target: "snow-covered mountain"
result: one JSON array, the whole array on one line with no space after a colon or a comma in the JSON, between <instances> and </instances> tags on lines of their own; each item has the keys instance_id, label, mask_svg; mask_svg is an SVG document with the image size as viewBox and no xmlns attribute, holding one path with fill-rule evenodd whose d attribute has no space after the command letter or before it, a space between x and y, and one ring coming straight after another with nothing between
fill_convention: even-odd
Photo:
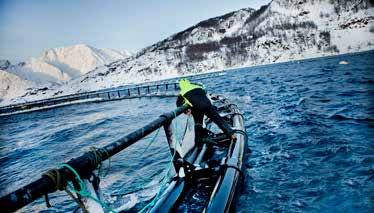
<instances>
[{"instance_id":1,"label":"snow-covered mountain","mask_svg":"<svg viewBox=\"0 0 374 213\"><path fill-rule=\"evenodd\" d=\"M122 52L109 49L99 49L83 44L78 45L49 49L44 52L42 56L30 59L25 62L22 62L16 65L12 65L8 60L0 60L0 68L1 72L0 79L0 100L8 100L11 98L24 94L27 88L31 87L35 91L41 91L40 88L53 88L71 79L76 78L96 68L115 61L129 57L131 54L125 51ZM33 94L30 89L28 94ZM22 98L17 100L23 100Z\"/></svg>"},{"instance_id":2,"label":"snow-covered mountain","mask_svg":"<svg viewBox=\"0 0 374 213\"><path fill-rule=\"evenodd\" d=\"M7 68L2 68L26 80L40 84L41 83L59 83L62 81L66 81L80 76L100 66L128 57L130 53L106 49L99 49L82 44L72 46L55 48L46 50L43 55L37 58L32 58L25 62L15 65L11 65L7 64Z\"/></svg>"},{"instance_id":3,"label":"snow-covered mountain","mask_svg":"<svg viewBox=\"0 0 374 213\"><path fill-rule=\"evenodd\" d=\"M15 97L20 96L24 94L26 90L36 85L33 84L33 83L23 79L15 75L2 70L0 70L0 102L4 99L9 99Z\"/></svg>"},{"instance_id":4,"label":"snow-covered mountain","mask_svg":"<svg viewBox=\"0 0 374 213\"><path fill-rule=\"evenodd\" d=\"M121 52L113 50L107 49L98 49L87 45L81 44L72 46L56 48L46 50L42 56L37 59L60 69L65 73L67 73L70 78L75 78L84 74L94 69L99 66L106 64L122 59L126 58L131 55L127 52Z\"/></svg>"},{"instance_id":5,"label":"snow-covered mountain","mask_svg":"<svg viewBox=\"0 0 374 213\"><path fill-rule=\"evenodd\" d=\"M63 95L72 93L118 86L133 83L156 80L185 75L248 66L330 55L340 54L374 49L374 9L372 0L275 0L257 10L249 8L239 10L203 21L183 31L177 33L126 58L97 68L80 77L68 81L64 86L33 96L27 94L26 98L30 99L50 97L57 93ZM50 53L47 58L52 61L55 54Z\"/></svg>"},{"instance_id":6,"label":"snow-covered mountain","mask_svg":"<svg viewBox=\"0 0 374 213\"><path fill-rule=\"evenodd\" d=\"M121 85L129 83L145 81L232 68L323 56L347 53L374 49L374 9L371 0L341 0L337 1L325 0L275 0L257 10L249 8L243 9L203 21L181 32L175 34L162 41L144 49L132 56L97 69L68 83L74 88L96 89Z\"/></svg>"}]
</instances>

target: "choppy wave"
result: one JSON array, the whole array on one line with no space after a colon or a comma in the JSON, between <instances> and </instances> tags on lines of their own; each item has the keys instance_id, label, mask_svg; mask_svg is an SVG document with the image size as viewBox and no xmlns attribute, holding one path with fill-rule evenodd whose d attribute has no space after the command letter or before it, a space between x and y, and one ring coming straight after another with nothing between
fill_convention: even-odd
<instances>
[{"instance_id":1,"label":"choppy wave","mask_svg":"<svg viewBox=\"0 0 374 213\"><path fill-rule=\"evenodd\" d=\"M245 124L249 137L249 146L245 158L245 184L241 187L236 204L237 212L373 212L374 164L374 122L373 91L374 51L360 54L307 60L296 63L286 63L240 69L230 72L226 72L224 76L216 75L201 80L211 92L225 95L238 105L245 117ZM0 145L0 195L3 195L39 177L40 173L88 150L90 146L102 146L143 125L163 112L175 108L174 98L143 98L112 102L77 105L26 114L10 116L1 120ZM148 154L139 155L153 136L148 137L111 159L111 165L108 177L103 177L101 183L105 197L116 207L132 211L139 211L155 194L164 169L170 157L166 142L160 133ZM77 205L62 192L49 195L53 204L52 211L74 211ZM43 199L39 199L23 211L45 211L45 206ZM338 62L345 60L349 63L341 67ZM114 193L123 193L123 196L109 196ZM181 116L179 123L187 118ZM150 186L140 190L135 190L144 186Z\"/></svg>"}]
</instances>

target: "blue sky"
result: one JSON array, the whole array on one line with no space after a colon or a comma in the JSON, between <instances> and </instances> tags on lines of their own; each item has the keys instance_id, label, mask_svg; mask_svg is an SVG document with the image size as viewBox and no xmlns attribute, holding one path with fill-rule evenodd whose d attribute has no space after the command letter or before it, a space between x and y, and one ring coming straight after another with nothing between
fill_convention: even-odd
<instances>
[{"instance_id":1,"label":"blue sky","mask_svg":"<svg viewBox=\"0 0 374 213\"><path fill-rule=\"evenodd\" d=\"M257 9L262 5L267 4L271 0L190 0L184 1L176 0L86 0L0 0L0 59L9 59L14 63L25 60L30 57L40 56L46 48L65 46L83 43L100 48L110 48L118 50L127 50L134 52L159 41L173 34L191 26L203 20L243 8L250 7Z\"/></svg>"}]
</instances>

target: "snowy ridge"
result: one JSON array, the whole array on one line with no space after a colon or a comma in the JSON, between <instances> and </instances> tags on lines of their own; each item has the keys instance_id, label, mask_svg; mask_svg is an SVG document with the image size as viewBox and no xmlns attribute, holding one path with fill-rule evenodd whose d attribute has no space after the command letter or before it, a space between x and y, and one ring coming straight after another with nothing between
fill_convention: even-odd
<instances>
[{"instance_id":1,"label":"snowy ridge","mask_svg":"<svg viewBox=\"0 0 374 213\"><path fill-rule=\"evenodd\" d=\"M183 31L177 33L155 44L145 48L134 55L97 68L80 77L71 80L59 88L51 89L42 94L38 93L34 96L27 95L25 98L32 100L50 97L57 93L63 95L120 86L128 84L152 81L181 76L227 69L324 56L369 50L374 49L374 9L369 0L342 0L338 2L327 0L275 0L257 10L249 8L239 10L203 21Z\"/></svg>"},{"instance_id":2,"label":"snowy ridge","mask_svg":"<svg viewBox=\"0 0 374 213\"><path fill-rule=\"evenodd\" d=\"M129 57L130 53L124 51L122 52L109 49L99 49L82 44L72 46L55 48L46 50L43 55L37 58L30 58L27 62L22 62L17 65L13 65L7 60L0 60L0 69L5 70L2 72L8 72L9 75L4 74L0 75L0 82L6 82L1 85L0 99L4 101L10 101L10 99L23 94L20 94L21 91L25 91L22 85L27 85L23 83L21 85L19 82L27 82L28 87L37 87L33 93L30 89L27 94L33 94L37 91L43 91L44 94L46 90L40 90L40 88L54 88L60 85L64 82L80 76L98 67L124 58ZM20 89L15 92L9 91L18 84L20 84ZM22 98L18 98L13 101L20 101L25 100Z\"/></svg>"},{"instance_id":3,"label":"snowy ridge","mask_svg":"<svg viewBox=\"0 0 374 213\"><path fill-rule=\"evenodd\" d=\"M123 59L129 56L127 52L123 52L107 49L99 49L82 44L72 46L55 48L46 50L43 55L37 58L32 58L25 62L15 65L10 65L8 61L1 62L5 66L1 66L7 71L27 80L40 84L41 83L60 83L80 76L99 66L110 63L117 60Z\"/></svg>"},{"instance_id":4,"label":"snowy ridge","mask_svg":"<svg viewBox=\"0 0 374 213\"><path fill-rule=\"evenodd\" d=\"M43 61L56 67L68 74L70 78L75 78L92 70L99 66L121 59L125 58L129 56L127 53L124 54L118 51L106 49L99 49L83 44L78 45L49 49L44 52L43 56L39 57L38 60Z\"/></svg>"},{"instance_id":5,"label":"snowy ridge","mask_svg":"<svg viewBox=\"0 0 374 213\"><path fill-rule=\"evenodd\" d=\"M369 1L356 0L352 1L345 0L337 2L326 0L275 0L256 11L250 8L244 9L206 20L199 23L162 41L144 49L128 59L119 61L95 70L69 83L71 89L76 90L83 85L89 90L145 81L156 80L188 74L199 73L230 68L263 64L353 52L373 49L374 34L373 29L373 8Z\"/></svg>"},{"instance_id":6,"label":"snowy ridge","mask_svg":"<svg viewBox=\"0 0 374 213\"><path fill-rule=\"evenodd\" d=\"M23 79L15 75L2 70L0 70L0 101L2 101L2 99L9 99L13 97L19 96L24 94L28 88L35 86L33 83Z\"/></svg>"},{"instance_id":7,"label":"snowy ridge","mask_svg":"<svg viewBox=\"0 0 374 213\"><path fill-rule=\"evenodd\" d=\"M8 72L18 76L28 81L33 82L37 84L46 84L50 85L52 83L62 81L66 81L71 79L69 75L58 68L44 61L37 58L31 58L25 63L20 63L19 65L11 66L7 69Z\"/></svg>"}]
</instances>

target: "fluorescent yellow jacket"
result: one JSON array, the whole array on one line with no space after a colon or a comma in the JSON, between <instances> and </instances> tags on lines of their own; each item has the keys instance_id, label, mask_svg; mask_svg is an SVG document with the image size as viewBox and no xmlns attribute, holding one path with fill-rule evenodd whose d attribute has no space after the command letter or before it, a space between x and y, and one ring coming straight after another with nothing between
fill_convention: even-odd
<instances>
[{"instance_id":1,"label":"fluorescent yellow jacket","mask_svg":"<svg viewBox=\"0 0 374 213\"><path fill-rule=\"evenodd\" d=\"M187 104L192 107L193 105L189 102L187 98L184 97L185 94L190 91L194 89L199 88L204 89L203 87L198 85L192 84L188 81L190 80L185 79L181 79L179 82L180 90L181 88L180 94L184 99Z\"/></svg>"}]
</instances>

